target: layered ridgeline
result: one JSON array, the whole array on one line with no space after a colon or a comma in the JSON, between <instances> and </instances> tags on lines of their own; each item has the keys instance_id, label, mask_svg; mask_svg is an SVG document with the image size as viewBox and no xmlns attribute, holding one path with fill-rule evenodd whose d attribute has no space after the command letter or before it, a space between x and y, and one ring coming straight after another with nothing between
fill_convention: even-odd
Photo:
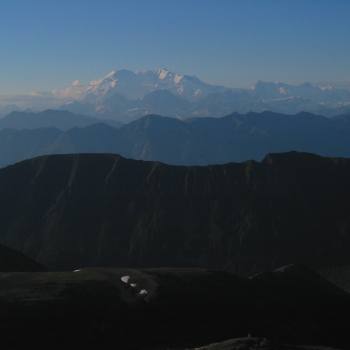
<instances>
[{"instance_id":1,"label":"layered ridgeline","mask_svg":"<svg viewBox=\"0 0 350 350\"><path fill-rule=\"evenodd\" d=\"M32 112L12 112L0 119L0 130L7 129L13 129L18 130L29 129L29 130L41 128L56 128L64 131L76 127L84 127L98 123L103 122L108 125L119 127L121 124L115 121L109 120L103 120L83 115L75 114L67 111L51 110L46 110L38 113Z\"/></svg>"},{"instance_id":2,"label":"layered ridgeline","mask_svg":"<svg viewBox=\"0 0 350 350\"><path fill-rule=\"evenodd\" d=\"M167 166L161 163L129 160L116 155L61 155L36 158L0 170L0 243L18 250L42 264L55 269L70 269L81 266L199 266L229 269L236 272L249 273L271 269L287 263L303 263L315 266L348 264L350 243L350 180L350 160L326 158L308 154L293 153L269 155L260 163L252 161L241 163L202 167Z\"/></svg>"},{"instance_id":3,"label":"layered ridgeline","mask_svg":"<svg viewBox=\"0 0 350 350\"><path fill-rule=\"evenodd\" d=\"M123 126L118 129L104 124L98 124L62 131L57 129L63 125L58 121L71 118L71 123L78 121L76 116L59 112L52 122L50 118L46 119L39 115L11 116L0 122L0 129L6 125L7 129L0 130L0 167L22 160L45 154L74 153L117 153L129 158L159 161L171 164L184 165L199 165L216 164L253 159L260 160L268 153L295 151L309 152L327 156L350 157L350 116L335 117L331 119L306 113L302 113L292 116L267 112L259 114L251 113L245 115L233 114L223 118L201 118L182 121L177 119L155 116L148 116ZM53 127L28 130L28 125L37 126L51 126ZM22 123L14 123L18 119Z\"/></svg>"}]
</instances>

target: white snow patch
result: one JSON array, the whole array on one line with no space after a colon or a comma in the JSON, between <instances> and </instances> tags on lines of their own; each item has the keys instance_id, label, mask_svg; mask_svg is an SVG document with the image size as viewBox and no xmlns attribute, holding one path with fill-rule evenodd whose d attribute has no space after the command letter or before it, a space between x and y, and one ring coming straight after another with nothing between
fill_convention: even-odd
<instances>
[{"instance_id":1,"label":"white snow patch","mask_svg":"<svg viewBox=\"0 0 350 350\"><path fill-rule=\"evenodd\" d=\"M137 286L137 284L136 283L132 283L129 285L133 288L136 288Z\"/></svg>"},{"instance_id":2,"label":"white snow patch","mask_svg":"<svg viewBox=\"0 0 350 350\"><path fill-rule=\"evenodd\" d=\"M279 93L283 95L287 95L288 93L286 89L287 88L281 87L279 89Z\"/></svg>"},{"instance_id":3,"label":"white snow patch","mask_svg":"<svg viewBox=\"0 0 350 350\"><path fill-rule=\"evenodd\" d=\"M140 289L139 295L143 296L148 295L148 291L146 289L142 289L141 291Z\"/></svg>"},{"instance_id":4,"label":"white snow patch","mask_svg":"<svg viewBox=\"0 0 350 350\"><path fill-rule=\"evenodd\" d=\"M117 73L117 71L116 70L112 70L111 72L106 75L103 79L107 79L115 77L115 76Z\"/></svg>"},{"instance_id":5,"label":"white snow patch","mask_svg":"<svg viewBox=\"0 0 350 350\"><path fill-rule=\"evenodd\" d=\"M126 284L128 284L130 280L130 276L126 275L128 276L125 276L121 277L121 281Z\"/></svg>"},{"instance_id":6,"label":"white snow patch","mask_svg":"<svg viewBox=\"0 0 350 350\"><path fill-rule=\"evenodd\" d=\"M179 74L176 74L174 80L175 83L178 84L183 80L184 76Z\"/></svg>"},{"instance_id":7,"label":"white snow patch","mask_svg":"<svg viewBox=\"0 0 350 350\"><path fill-rule=\"evenodd\" d=\"M169 73L169 71L165 69L160 69L158 73L159 73L159 79L162 80L166 79Z\"/></svg>"},{"instance_id":8,"label":"white snow patch","mask_svg":"<svg viewBox=\"0 0 350 350\"><path fill-rule=\"evenodd\" d=\"M194 96L197 97L202 95L202 90L198 89L194 92Z\"/></svg>"},{"instance_id":9,"label":"white snow patch","mask_svg":"<svg viewBox=\"0 0 350 350\"><path fill-rule=\"evenodd\" d=\"M73 271L74 273L82 271L79 269L77 269Z\"/></svg>"},{"instance_id":10,"label":"white snow patch","mask_svg":"<svg viewBox=\"0 0 350 350\"><path fill-rule=\"evenodd\" d=\"M319 88L323 91L330 91L334 90L334 87L330 85L326 85L328 86L322 86Z\"/></svg>"},{"instance_id":11,"label":"white snow patch","mask_svg":"<svg viewBox=\"0 0 350 350\"><path fill-rule=\"evenodd\" d=\"M185 90L184 91L184 86L180 86L177 90L177 92L179 95L183 95Z\"/></svg>"},{"instance_id":12,"label":"white snow patch","mask_svg":"<svg viewBox=\"0 0 350 350\"><path fill-rule=\"evenodd\" d=\"M72 82L72 86L75 87L77 87L82 86L81 82L79 81L81 80L76 80Z\"/></svg>"}]
</instances>

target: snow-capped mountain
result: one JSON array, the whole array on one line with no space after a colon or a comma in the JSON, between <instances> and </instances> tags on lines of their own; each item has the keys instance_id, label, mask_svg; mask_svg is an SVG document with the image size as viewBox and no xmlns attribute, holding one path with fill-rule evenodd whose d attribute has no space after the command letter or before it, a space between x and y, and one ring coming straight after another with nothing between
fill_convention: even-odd
<instances>
[{"instance_id":1,"label":"snow-capped mountain","mask_svg":"<svg viewBox=\"0 0 350 350\"><path fill-rule=\"evenodd\" d=\"M114 70L101 79L92 81L85 86L81 85L79 81L74 81L71 87L61 90L56 90L54 93L58 96L71 97L73 100L77 98L89 102L105 98L117 94L121 95L126 98L131 100L142 99L148 94L158 90L166 90L177 96L194 101L199 99L212 93L218 93L226 91L230 89L220 86L212 85L205 83L196 77L175 73L163 68L156 70L139 71L135 72L128 70Z\"/></svg>"},{"instance_id":2,"label":"snow-capped mountain","mask_svg":"<svg viewBox=\"0 0 350 350\"><path fill-rule=\"evenodd\" d=\"M34 111L39 111L45 109L62 109L79 114L83 114L104 119L112 119L125 122L136 119L148 114L159 114L183 119L194 117L219 117L235 112L241 113L269 111L292 114L304 111L330 116L350 112L350 84L345 83L325 83L292 85L281 82L267 82L259 81L250 89L235 89L209 84L194 76L175 73L163 68L158 70L134 71L124 69L112 71L102 78L84 84L76 79L70 86L47 93L37 93L25 96L19 96L4 100L0 100L0 117L1 110L10 111L6 106L15 105L21 110L30 109Z\"/></svg>"}]
</instances>

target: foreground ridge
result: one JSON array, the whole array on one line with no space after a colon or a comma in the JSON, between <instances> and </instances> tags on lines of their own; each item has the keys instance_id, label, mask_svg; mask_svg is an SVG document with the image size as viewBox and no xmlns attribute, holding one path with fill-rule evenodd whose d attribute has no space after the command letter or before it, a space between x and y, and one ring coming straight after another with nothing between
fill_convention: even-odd
<instances>
[{"instance_id":1,"label":"foreground ridge","mask_svg":"<svg viewBox=\"0 0 350 350\"><path fill-rule=\"evenodd\" d=\"M241 273L262 272L284 264L303 263L314 266L348 264L349 232L350 161L346 159L321 157L302 153L292 153L268 155L262 163L250 162L198 167L172 166L160 163L130 160L117 155L101 154L61 155L40 157L0 170L0 209L3 216L0 225L0 243L18 250L45 266L58 269L71 269L77 266L194 266L224 268Z\"/></svg>"}]
</instances>

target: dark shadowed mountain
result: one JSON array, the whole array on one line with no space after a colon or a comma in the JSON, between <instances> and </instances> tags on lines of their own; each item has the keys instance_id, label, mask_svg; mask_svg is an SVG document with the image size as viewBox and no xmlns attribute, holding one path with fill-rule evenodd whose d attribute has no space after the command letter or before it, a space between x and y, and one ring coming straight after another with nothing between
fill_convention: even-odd
<instances>
[{"instance_id":1,"label":"dark shadowed mountain","mask_svg":"<svg viewBox=\"0 0 350 350\"><path fill-rule=\"evenodd\" d=\"M346 159L326 158L308 154L292 152L267 156L261 163L251 162L202 167L169 166L161 163L130 160L114 155L69 155L40 157L0 170L0 243L18 250L50 268L72 268L82 266L198 266L224 268L243 273L264 271L284 264L299 263L321 266L349 264L350 233L349 229L350 161Z\"/></svg>"},{"instance_id":2,"label":"dark shadowed mountain","mask_svg":"<svg viewBox=\"0 0 350 350\"><path fill-rule=\"evenodd\" d=\"M26 129L49 128L56 128L62 130L67 130L76 127L84 127L102 122L101 120L83 115L75 114L67 111L49 110L37 113L31 112L12 112L0 120L0 129L15 129L19 130ZM113 121L106 120L105 123L116 127L121 125L120 123Z\"/></svg>"},{"instance_id":3,"label":"dark shadowed mountain","mask_svg":"<svg viewBox=\"0 0 350 350\"><path fill-rule=\"evenodd\" d=\"M344 115L331 119L307 113L302 113L290 116L270 112L258 113L250 113L245 115L233 114L223 118L200 118L183 121L178 119L155 116L148 116L123 126L118 129L102 124L88 126L84 128L75 128L65 131L60 131L56 129L20 130L0 130L0 167L39 155L63 153L117 153L130 158L157 161L178 165L196 165L219 164L235 161L244 161L249 159L260 160L268 153L295 151L309 152L326 156L350 157L350 122L349 115Z\"/></svg>"},{"instance_id":4,"label":"dark shadowed mountain","mask_svg":"<svg viewBox=\"0 0 350 350\"><path fill-rule=\"evenodd\" d=\"M223 163L232 161L261 160L265 154L272 152L285 152L293 150L315 153L328 156L350 156L350 126L349 119L331 119L306 113L302 113L292 116L265 112L260 114L250 113L245 115L233 114L223 118L201 118L189 120L184 122L168 118L149 116L124 126L120 131L121 139L125 139L124 144L130 144L129 151L121 149L120 153L134 159L157 160L172 164L183 164L187 165L196 164L201 165Z\"/></svg>"},{"instance_id":5,"label":"dark shadowed mountain","mask_svg":"<svg viewBox=\"0 0 350 350\"><path fill-rule=\"evenodd\" d=\"M11 349L38 342L37 348L58 349L92 345L103 349L112 343L124 350L187 349L232 338L244 337L250 334L259 337L231 341L231 347L227 347L228 342L207 349L251 349L271 350L280 349L291 350L322 349L319 347L284 347L280 344L322 344L347 349L350 344L348 333L350 325L346 322L350 308L350 296L333 286L331 291L326 282L313 275L310 281L304 279L304 271L300 268L292 275L281 272L271 288L263 279L253 280L238 277L230 273L200 269L81 269L72 272L0 274L0 329L3 345L11 344ZM296 294L284 286L287 281L289 286L298 287L303 293ZM40 330L40 341L38 341L38 330ZM239 343L242 347L233 347Z\"/></svg>"},{"instance_id":6,"label":"dark shadowed mountain","mask_svg":"<svg viewBox=\"0 0 350 350\"><path fill-rule=\"evenodd\" d=\"M318 271L322 276L339 287L345 290L350 293L350 266L348 265L343 265L341 266L329 266Z\"/></svg>"}]
</instances>

